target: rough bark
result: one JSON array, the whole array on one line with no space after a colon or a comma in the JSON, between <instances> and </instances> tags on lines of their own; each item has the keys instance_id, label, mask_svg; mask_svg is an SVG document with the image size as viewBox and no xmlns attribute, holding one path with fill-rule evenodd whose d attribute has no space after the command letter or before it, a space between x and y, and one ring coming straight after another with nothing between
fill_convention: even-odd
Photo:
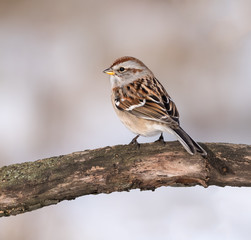
<instances>
[{"instance_id":1,"label":"rough bark","mask_svg":"<svg viewBox=\"0 0 251 240\"><path fill-rule=\"evenodd\" d=\"M133 145L121 145L77 152L71 154L18 164L2 167L0 170L0 216L8 216L22 213L60 202L60 201L73 199L77 197L89 194L110 193L116 191L127 191L138 188L142 190L153 190L161 186L189 186L202 185L204 188L210 185L225 186L251 186L251 145L246 145L219 143L212 143L200 144L205 148L209 155L206 159L198 155L189 155L181 146L178 142L170 142L165 144L158 143L142 144L139 149Z\"/></svg>"}]
</instances>

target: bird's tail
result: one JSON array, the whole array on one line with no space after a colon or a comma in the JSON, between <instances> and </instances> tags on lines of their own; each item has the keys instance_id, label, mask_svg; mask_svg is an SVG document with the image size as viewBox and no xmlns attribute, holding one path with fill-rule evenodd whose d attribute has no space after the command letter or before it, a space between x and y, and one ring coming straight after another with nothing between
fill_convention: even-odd
<instances>
[{"instance_id":1,"label":"bird's tail","mask_svg":"<svg viewBox=\"0 0 251 240\"><path fill-rule=\"evenodd\" d=\"M180 142L187 151L189 153L193 155L194 154L197 152L201 154L201 155L205 157L207 154L205 150L196 142L180 127L176 129L171 129L173 132L177 137Z\"/></svg>"}]
</instances>

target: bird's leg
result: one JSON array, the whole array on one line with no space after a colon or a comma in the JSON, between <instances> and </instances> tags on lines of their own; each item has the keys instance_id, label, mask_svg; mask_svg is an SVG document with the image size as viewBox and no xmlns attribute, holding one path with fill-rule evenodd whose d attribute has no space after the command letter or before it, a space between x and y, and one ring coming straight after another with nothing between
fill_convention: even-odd
<instances>
[{"instance_id":1,"label":"bird's leg","mask_svg":"<svg viewBox=\"0 0 251 240\"><path fill-rule=\"evenodd\" d=\"M131 142L128 144L133 144L137 145L138 148L140 145L137 141L137 140L140 135L137 135L137 136L133 138Z\"/></svg>"},{"instance_id":2,"label":"bird's leg","mask_svg":"<svg viewBox=\"0 0 251 240\"><path fill-rule=\"evenodd\" d=\"M163 138L163 134L162 132L158 140L154 141L157 142L159 142L165 144L164 137Z\"/></svg>"}]
</instances>

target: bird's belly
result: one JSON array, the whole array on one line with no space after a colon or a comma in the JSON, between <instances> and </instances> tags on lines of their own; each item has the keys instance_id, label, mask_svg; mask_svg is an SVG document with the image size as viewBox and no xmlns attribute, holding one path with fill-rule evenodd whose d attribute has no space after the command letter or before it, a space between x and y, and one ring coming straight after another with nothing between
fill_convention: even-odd
<instances>
[{"instance_id":1,"label":"bird's belly","mask_svg":"<svg viewBox=\"0 0 251 240\"><path fill-rule=\"evenodd\" d=\"M129 130L138 135L139 134L143 136L153 136L158 134L162 132L161 128L158 123L156 123L153 121L148 120L139 118L129 113L125 113L121 111L117 110L117 114L118 114L121 121Z\"/></svg>"}]
</instances>

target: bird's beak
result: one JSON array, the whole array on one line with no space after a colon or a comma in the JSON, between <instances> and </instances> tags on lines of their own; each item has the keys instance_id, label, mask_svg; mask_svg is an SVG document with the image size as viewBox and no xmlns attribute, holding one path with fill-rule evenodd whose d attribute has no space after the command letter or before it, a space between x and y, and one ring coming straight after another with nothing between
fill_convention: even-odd
<instances>
[{"instance_id":1,"label":"bird's beak","mask_svg":"<svg viewBox=\"0 0 251 240\"><path fill-rule=\"evenodd\" d=\"M115 74L114 71L110 68L107 69L103 71L103 72L110 75L114 75Z\"/></svg>"}]
</instances>

